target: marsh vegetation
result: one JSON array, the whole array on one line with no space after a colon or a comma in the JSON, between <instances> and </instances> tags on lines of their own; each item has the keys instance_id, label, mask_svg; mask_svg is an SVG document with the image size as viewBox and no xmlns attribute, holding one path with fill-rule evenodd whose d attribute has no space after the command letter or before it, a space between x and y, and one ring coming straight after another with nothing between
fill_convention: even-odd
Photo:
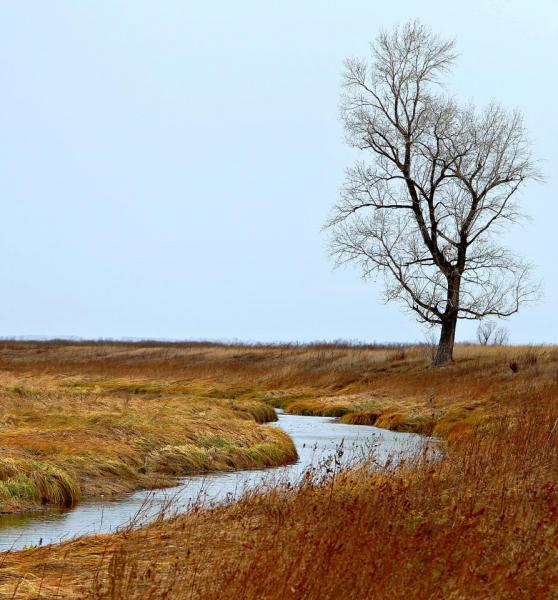
<instances>
[{"instance_id":1,"label":"marsh vegetation","mask_svg":"<svg viewBox=\"0 0 558 600\"><path fill-rule=\"evenodd\" d=\"M2 598L294 598L399 598L499 598L552 597L558 588L556 515L558 511L558 353L554 347L456 346L456 361L442 369L432 369L427 347L388 347L332 345L246 347L204 344L40 343L4 343L0 350L4 384L2 434L10 441L10 431L22 431L22 423L8 417L18 407L12 387L38 388L37 381L56 381L54 390L71 381L71 394L61 400L60 391L41 395L42 414L34 412L34 430L50 432L54 422L80 407L80 419L102 407L125 407L146 417L161 408L166 435L177 441L182 432L218 430L251 441L268 429L258 424L265 407L282 406L290 413L339 415L343 421L371 424L400 431L415 431L436 435L445 452L441 460L420 454L397 466L381 467L371 459L354 469L307 478L301 485L249 493L236 504L192 513L119 534L87 537L59 545L4 554L1 561L0 586ZM103 431L104 447L128 448L128 430L113 425ZM95 490L115 485L114 473L100 472L94 458ZM63 468L65 453L50 453L52 464ZM30 451L25 434L20 448L13 440L11 452ZM181 469L154 468L164 478ZM273 457L273 462L291 459L287 450ZM89 479L75 472L83 493ZM22 401L22 417L32 409ZM140 486L142 473L132 482ZM222 459L229 469L233 459Z\"/></svg>"}]
</instances>

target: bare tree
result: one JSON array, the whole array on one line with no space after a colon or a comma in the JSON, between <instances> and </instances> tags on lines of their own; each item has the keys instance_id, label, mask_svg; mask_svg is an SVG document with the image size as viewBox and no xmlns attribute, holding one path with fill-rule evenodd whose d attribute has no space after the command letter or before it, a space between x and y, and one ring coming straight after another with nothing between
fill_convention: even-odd
<instances>
[{"instance_id":1,"label":"bare tree","mask_svg":"<svg viewBox=\"0 0 558 600\"><path fill-rule=\"evenodd\" d=\"M482 345L488 345L491 338L496 329L496 321L490 320L484 320L480 322L477 328L477 338L478 342Z\"/></svg>"},{"instance_id":2,"label":"bare tree","mask_svg":"<svg viewBox=\"0 0 558 600\"><path fill-rule=\"evenodd\" d=\"M493 345L501 346L507 344L509 340L509 330L505 327L500 327L495 330L493 335L492 342Z\"/></svg>"},{"instance_id":3,"label":"bare tree","mask_svg":"<svg viewBox=\"0 0 558 600\"><path fill-rule=\"evenodd\" d=\"M424 344L427 350L427 355L430 360L433 361L436 355L437 341L438 343L436 332L434 328L430 326L427 326L424 333Z\"/></svg>"},{"instance_id":4,"label":"bare tree","mask_svg":"<svg viewBox=\"0 0 558 600\"><path fill-rule=\"evenodd\" d=\"M481 319L488 316L503 317L514 314L522 303L537 297L537 287L530 283L528 265L498 241L497 233L522 217L515 200L516 192L529 180L539 178L531 155L520 113L507 111L495 103L480 111L470 106L462 107L442 93L441 78L455 61L454 42L440 39L416 21L380 34L372 47L373 61L346 60L341 111L349 145L366 152L368 159L348 168L344 186L326 227L331 231L330 249L338 264L354 261L361 269L364 277L384 275L386 301L396 300L415 313L419 321L442 327L434 364L451 361L458 319Z\"/></svg>"}]
</instances>

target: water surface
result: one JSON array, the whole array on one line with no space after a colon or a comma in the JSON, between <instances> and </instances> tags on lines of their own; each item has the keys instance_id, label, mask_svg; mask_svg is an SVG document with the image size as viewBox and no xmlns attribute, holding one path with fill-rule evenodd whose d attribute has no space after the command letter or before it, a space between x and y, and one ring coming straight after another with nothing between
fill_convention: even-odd
<instances>
[{"instance_id":1,"label":"water surface","mask_svg":"<svg viewBox=\"0 0 558 600\"><path fill-rule=\"evenodd\" d=\"M143 491L127 494L116 499L94 500L82 502L72 509L57 510L53 509L22 515L0 515L0 551L55 543L86 534L111 532L135 523L140 524L152 519L171 502L173 511L184 512L197 500L208 504L232 500L238 497L244 490L267 484L274 480L296 483L309 468L333 462L335 456L342 465L357 460L373 451L377 461L383 464L389 457L408 454L424 443L424 438L411 434L394 432L367 426L342 424L333 419L325 417L311 417L280 414L278 422L267 426L278 426L290 435L297 448L299 459L295 464L273 468L208 474L181 478L176 486L159 490Z\"/></svg>"}]
</instances>

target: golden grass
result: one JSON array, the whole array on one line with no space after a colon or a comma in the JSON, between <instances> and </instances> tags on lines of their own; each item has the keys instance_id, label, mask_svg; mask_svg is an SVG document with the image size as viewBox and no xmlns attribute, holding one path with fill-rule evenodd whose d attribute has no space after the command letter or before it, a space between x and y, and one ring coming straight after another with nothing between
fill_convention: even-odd
<instances>
[{"instance_id":1,"label":"golden grass","mask_svg":"<svg viewBox=\"0 0 558 600\"><path fill-rule=\"evenodd\" d=\"M193 344L127 343L4 342L0 347L0 441L4 458L18 466L0 476L0 510L17 510L38 502L73 503L82 495L117 493L149 484L164 485L169 476L202 470L276 464L293 459L293 448L282 434L253 425L275 419L273 405L297 414L337 416L345 422L441 436L452 441L486 420L499 418L507 409L509 397L518 397L528 404L534 396L553 393L558 375L558 352L557 348L456 346L456 362L442 369L430 369L426 347L393 348L332 345L294 346L233 346Z\"/></svg>"},{"instance_id":2,"label":"golden grass","mask_svg":"<svg viewBox=\"0 0 558 600\"><path fill-rule=\"evenodd\" d=\"M195 396L192 389L165 383L82 377L60 375L16 374L4 372L0 378L0 511L9 512L25 509L40 504L72 505L82 497L116 494L129 490L172 483L172 476L215 470L262 467L283 464L297 458L293 443L283 431L259 425L277 418L274 411L268 404L254 400L231 399L211 397L211 387L197 384Z\"/></svg>"},{"instance_id":3,"label":"golden grass","mask_svg":"<svg viewBox=\"0 0 558 600\"><path fill-rule=\"evenodd\" d=\"M510 399L508 416L474 430L458 444L453 444L441 461L422 456L389 471L366 466L329 477L317 485L310 479L298 487L250 494L237 504L209 511L204 510L123 534L86 538L49 548L35 549L4 555L0 569L0 591L5 597L24 598L38 597L38 590L47 598L209 600L242 598L248 600L296 598L315 599L437 598L444 599L554 598L558 593L558 407L556 398L538 397L535 402L520 407Z\"/></svg>"},{"instance_id":4,"label":"golden grass","mask_svg":"<svg viewBox=\"0 0 558 600\"><path fill-rule=\"evenodd\" d=\"M2 380L0 445L14 453L42 446L32 433L78 430L85 424L92 448L103 451L94 441L109 436L134 456L136 435L144 445L153 441L146 420L162 417L166 427L198 432L195 454L183 440L161 441L142 454L143 466L150 455L156 473L179 472L183 452L199 466L205 465L210 447L214 466L234 456L241 464L246 458L232 440L224 455L219 454L224 442L211 437L228 423L234 439L241 434L250 442L268 428L258 425L261 402L305 414L342 414L342 421L434 434L448 441L443 459L434 462L423 457L383 472L371 466L327 478L320 486L309 480L299 487L250 494L239 503L212 511L203 510L123 534L91 537L57 546L5 554L0 559L0 598L176 599L377 598L558 598L558 352L556 348L458 346L454 363L442 369L430 370L425 348L263 347L139 344L9 344L0 349ZM262 461L268 450L249 443ZM37 402L51 408L49 416L39 414ZM63 446L59 456L68 456L71 438ZM9 463L0 473L11 473Z\"/></svg>"}]
</instances>

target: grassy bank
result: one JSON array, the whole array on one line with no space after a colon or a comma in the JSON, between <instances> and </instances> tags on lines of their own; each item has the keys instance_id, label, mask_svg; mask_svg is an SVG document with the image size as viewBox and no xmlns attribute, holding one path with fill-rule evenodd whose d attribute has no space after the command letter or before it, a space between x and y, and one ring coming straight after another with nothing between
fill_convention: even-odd
<instances>
[{"instance_id":1,"label":"grassy bank","mask_svg":"<svg viewBox=\"0 0 558 600\"><path fill-rule=\"evenodd\" d=\"M238 400L212 396L212 387L199 384L195 388L175 386L158 380L121 378L107 378L99 374L94 378L78 375L23 373L4 372L0 377L0 512L14 512L45 504L69 506L84 497L115 494L144 487L162 486L171 483L174 476L198 472L271 466L295 460L296 452L290 439L281 431L260 424L277 419L274 410L267 404L252 400Z\"/></svg>"},{"instance_id":2,"label":"grassy bank","mask_svg":"<svg viewBox=\"0 0 558 600\"><path fill-rule=\"evenodd\" d=\"M499 418L508 411L509 399L519 397L525 404L552 393L558 379L558 349L554 347L501 347L457 346L455 363L441 369L429 369L430 351L427 347L352 346L319 344L307 346L229 346L216 344L108 343L40 343L6 342L0 345L0 368L11 374L15 382L28 374L65 375L70 382L77 377L73 391L94 391L125 396L181 395L266 403L297 414L338 416L347 423L370 424L389 429L438 435L450 439L457 438L481 422Z\"/></svg>"},{"instance_id":3,"label":"grassy bank","mask_svg":"<svg viewBox=\"0 0 558 600\"><path fill-rule=\"evenodd\" d=\"M259 425L273 404L299 414L334 414L344 421L435 434L447 441L443 460L432 462L422 457L388 472L369 466L314 486L309 480L299 488L252 495L235 505L210 511L200 511L133 532L86 538L54 547L6 554L0 558L0 597L29 598L153 599L282 598L558 598L558 352L555 348L459 346L454 364L440 370L429 369L426 349L329 346L300 347L132 344L6 344L0 350L4 407L2 435L12 431L12 447L1 437L0 444L18 452L39 432L67 426L65 410L83 416L73 432L94 431L101 441L90 456L100 453L108 437L131 449L139 438L139 463L163 478L183 468L163 449L177 446L174 427L189 431L199 446L211 435L241 437L250 448L267 429ZM158 428L160 414L168 441L148 447L154 440L143 420ZM82 477L81 491L93 482L119 481L105 471L102 478ZM118 415L118 425L104 416L95 428L91 413ZM51 457L54 468L65 465ZM204 462L187 467L208 468ZM20 410L14 422L9 415Z\"/></svg>"},{"instance_id":4,"label":"grassy bank","mask_svg":"<svg viewBox=\"0 0 558 600\"><path fill-rule=\"evenodd\" d=\"M220 509L198 512L132 532L88 538L50 548L34 549L3 556L0 568L0 590L5 597L24 598L157 599L272 599L464 598L554 598L558 593L558 406L556 396L539 396L527 405L509 397L509 415L486 426L480 425L452 446L441 461L431 461L421 456L389 473L370 466L329 478L318 486L309 481L295 489L280 489L264 494L252 494L239 503Z\"/></svg>"},{"instance_id":5,"label":"grassy bank","mask_svg":"<svg viewBox=\"0 0 558 600\"><path fill-rule=\"evenodd\" d=\"M112 494L149 485L165 485L171 476L206 470L267 466L292 460L295 451L284 434L257 424L274 419L273 405L295 414L336 416L346 423L374 425L394 430L433 434L453 442L481 424L495 423L511 410L510 398L516 400L513 411L557 392L558 356L557 348L457 346L455 363L442 369L430 369L428 348L330 345L292 346L229 346L214 344L3 342L0 347L0 511L16 511L44 503L71 505L81 497Z\"/></svg>"}]
</instances>

